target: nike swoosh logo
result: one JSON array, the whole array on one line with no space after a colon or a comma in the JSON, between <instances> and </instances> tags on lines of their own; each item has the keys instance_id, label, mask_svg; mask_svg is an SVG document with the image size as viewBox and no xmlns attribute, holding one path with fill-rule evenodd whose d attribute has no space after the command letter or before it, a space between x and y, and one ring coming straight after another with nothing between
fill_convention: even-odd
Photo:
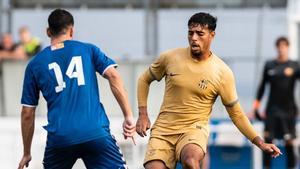
<instances>
[{"instance_id":1,"label":"nike swoosh logo","mask_svg":"<svg viewBox=\"0 0 300 169\"><path fill-rule=\"evenodd\" d=\"M174 73L170 73L167 75L172 76L180 75L181 74Z\"/></svg>"}]
</instances>

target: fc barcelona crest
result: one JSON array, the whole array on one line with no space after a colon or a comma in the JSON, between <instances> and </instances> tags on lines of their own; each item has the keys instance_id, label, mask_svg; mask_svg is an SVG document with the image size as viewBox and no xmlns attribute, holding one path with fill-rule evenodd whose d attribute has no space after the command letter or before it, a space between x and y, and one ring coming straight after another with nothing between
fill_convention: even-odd
<instances>
[{"instance_id":1,"label":"fc barcelona crest","mask_svg":"<svg viewBox=\"0 0 300 169\"><path fill-rule=\"evenodd\" d=\"M202 89L207 89L207 88L209 81L204 79L199 82L199 87Z\"/></svg>"}]
</instances>

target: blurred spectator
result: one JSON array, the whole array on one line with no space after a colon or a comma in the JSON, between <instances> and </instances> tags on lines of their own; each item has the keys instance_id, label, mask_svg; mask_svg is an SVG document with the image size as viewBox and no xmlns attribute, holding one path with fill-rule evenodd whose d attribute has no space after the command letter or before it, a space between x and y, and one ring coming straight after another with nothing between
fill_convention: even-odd
<instances>
[{"instance_id":1,"label":"blurred spectator","mask_svg":"<svg viewBox=\"0 0 300 169\"><path fill-rule=\"evenodd\" d=\"M12 37L10 33L5 33L1 35L0 46L0 60L7 59L24 59L26 58L26 54L22 46L15 44Z\"/></svg>"},{"instance_id":2,"label":"blurred spectator","mask_svg":"<svg viewBox=\"0 0 300 169\"><path fill-rule=\"evenodd\" d=\"M23 47L25 51L27 56L30 57L34 56L37 53L41 50L41 44L39 39L35 37L32 37L31 33L28 28L29 27L23 26L25 27L21 27L19 30L20 43Z\"/></svg>"},{"instance_id":3,"label":"blurred spectator","mask_svg":"<svg viewBox=\"0 0 300 169\"><path fill-rule=\"evenodd\" d=\"M288 55L289 47L289 40L285 37L279 37L276 41L275 45L277 50L277 58L267 61L265 64L261 82L258 88L256 99L253 104L253 109L252 114L255 114L255 118L264 120L265 129L264 130L264 138L267 143L272 143L274 139L284 140L287 162L286 164L288 169L294 169L296 165L296 157L295 146L296 130L297 108L295 100L295 86L296 82L300 77L300 71L298 62L290 60ZM266 86L269 86L270 88L269 96L266 108L266 113L263 115L259 113L260 103L262 98L265 91ZM271 158L268 154L263 154L263 161L264 169L267 169L271 168Z\"/></svg>"}]
</instances>

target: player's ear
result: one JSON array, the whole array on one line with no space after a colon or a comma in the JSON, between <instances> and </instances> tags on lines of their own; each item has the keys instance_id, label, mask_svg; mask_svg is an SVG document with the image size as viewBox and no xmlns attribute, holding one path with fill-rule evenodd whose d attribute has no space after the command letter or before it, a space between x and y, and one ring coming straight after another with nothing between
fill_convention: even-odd
<instances>
[{"instance_id":1,"label":"player's ear","mask_svg":"<svg viewBox=\"0 0 300 169\"><path fill-rule=\"evenodd\" d=\"M49 28L47 28L46 31L47 36L50 38L51 36L51 32Z\"/></svg>"},{"instance_id":2,"label":"player's ear","mask_svg":"<svg viewBox=\"0 0 300 169\"><path fill-rule=\"evenodd\" d=\"M70 29L70 37L73 37L74 29L72 26Z\"/></svg>"},{"instance_id":3,"label":"player's ear","mask_svg":"<svg viewBox=\"0 0 300 169\"><path fill-rule=\"evenodd\" d=\"M215 36L215 31L211 31L210 34L213 39Z\"/></svg>"}]
</instances>

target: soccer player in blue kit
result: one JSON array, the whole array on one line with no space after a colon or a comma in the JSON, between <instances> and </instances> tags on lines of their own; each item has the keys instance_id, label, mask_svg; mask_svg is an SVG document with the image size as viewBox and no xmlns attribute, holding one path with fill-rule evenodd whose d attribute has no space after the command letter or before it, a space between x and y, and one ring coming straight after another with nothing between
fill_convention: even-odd
<instances>
[{"instance_id":1,"label":"soccer player in blue kit","mask_svg":"<svg viewBox=\"0 0 300 169\"><path fill-rule=\"evenodd\" d=\"M26 67L21 101L22 105L21 120L23 143L24 148L23 156L19 164L19 169L23 169L31 160L31 146L34 129L35 109L38 104L40 90L47 102L48 112L47 114L48 124L44 127L47 131L47 139L43 163L45 169L71 169L78 158L81 158L88 169L122 169L127 168L125 162L114 137L110 133L109 122L103 106L100 102L96 72L108 79L111 90L119 104L124 115L123 132L125 138L133 138L135 131L135 125L125 89L119 74L115 68L117 64L103 53L99 48L94 45L73 40L73 28L74 22L73 17L68 11L61 9L57 9L52 11L48 18L48 24L47 34L51 40L51 45L47 47L33 58Z\"/></svg>"}]
</instances>

